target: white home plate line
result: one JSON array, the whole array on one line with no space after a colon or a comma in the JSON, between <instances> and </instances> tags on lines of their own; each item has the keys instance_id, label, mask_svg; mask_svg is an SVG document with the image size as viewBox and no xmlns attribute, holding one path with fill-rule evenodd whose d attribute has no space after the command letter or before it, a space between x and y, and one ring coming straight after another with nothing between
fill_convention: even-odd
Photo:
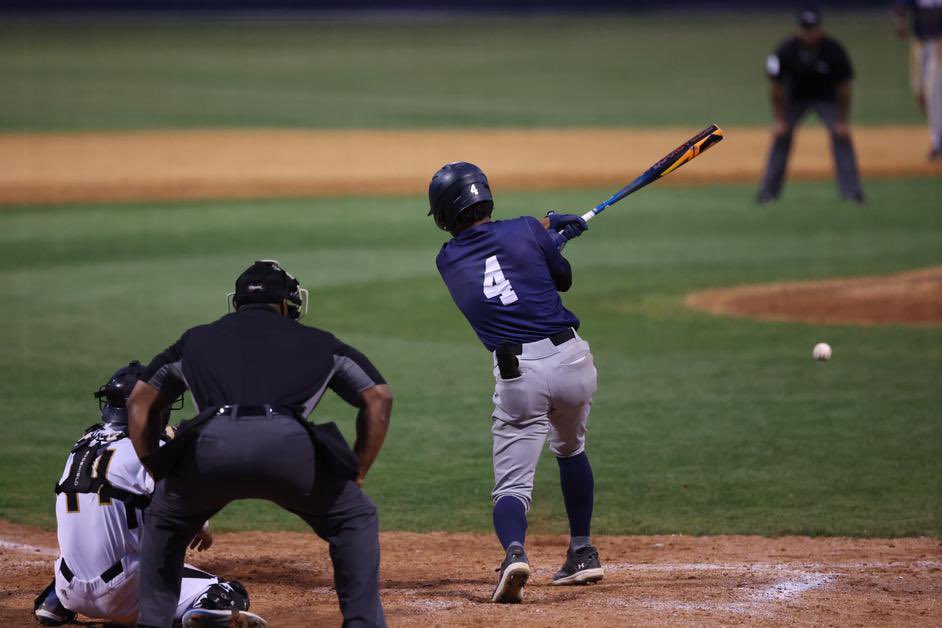
<instances>
[{"instance_id":1,"label":"white home plate line","mask_svg":"<svg viewBox=\"0 0 942 628\"><path fill-rule=\"evenodd\" d=\"M25 544L0 538L0 549L15 550L39 554L55 558L58 557L58 552L54 549Z\"/></svg>"},{"instance_id":2,"label":"white home plate line","mask_svg":"<svg viewBox=\"0 0 942 628\"><path fill-rule=\"evenodd\" d=\"M736 613L757 616L768 616L774 603L794 600L809 591L823 587L837 578L839 574L809 571L807 565L731 563L663 563L651 564L616 563L604 566L607 572L681 573L686 572L738 572L744 575L751 573L772 576L775 580L770 584L744 593L738 602L692 602L677 600L648 599L636 601L639 605L655 610L677 610ZM833 569L834 565L813 565L818 568ZM625 607L631 604L618 604Z\"/></svg>"},{"instance_id":3,"label":"white home plate line","mask_svg":"<svg viewBox=\"0 0 942 628\"><path fill-rule=\"evenodd\" d=\"M784 601L793 599L808 591L821 587L837 578L837 574L829 573L825 574L819 573L811 573L789 570L790 577L796 578L779 581L767 586L751 595L753 599L764 601Z\"/></svg>"},{"instance_id":4,"label":"white home plate line","mask_svg":"<svg viewBox=\"0 0 942 628\"><path fill-rule=\"evenodd\" d=\"M626 609L640 607L651 610L664 612L687 611L693 611L706 612L712 614L723 612L756 617L767 617L771 615L765 606L754 603L688 602L672 600L643 599L635 601L630 601L622 599L605 602L609 606Z\"/></svg>"},{"instance_id":5,"label":"white home plate line","mask_svg":"<svg viewBox=\"0 0 942 628\"><path fill-rule=\"evenodd\" d=\"M918 568L923 569L942 568L942 561L922 560L901 560L899 561L842 562L829 563L809 562L755 563L607 563L602 565L606 572L634 571L655 572L740 570L749 571L805 571L809 570L818 571L878 569ZM536 571L545 571L549 574L550 568Z\"/></svg>"}]
</instances>

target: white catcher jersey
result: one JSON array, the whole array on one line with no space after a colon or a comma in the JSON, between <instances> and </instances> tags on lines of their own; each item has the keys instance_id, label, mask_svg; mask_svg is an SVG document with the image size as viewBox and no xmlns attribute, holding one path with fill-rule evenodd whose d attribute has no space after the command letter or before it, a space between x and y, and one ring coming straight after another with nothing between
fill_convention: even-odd
<instances>
[{"instance_id":1,"label":"white catcher jersey","mask_svg":"<svg viewBox=\"0 0 942 628\"><path fill-rule=\"evenodd\" d=\"M94 579L124 557L140 554L142 523L140 509L132 513L118 498L106 499L95 493L77 493L69 495L64 492L57 495L56 512L60 553L75 576L82 580ZM154 481L142 466L126 433L105 427L88 432L76 445L87 441L90 447L77 450L73 447L60 480L60 485L68 482L73 473L73 466L84 462L76 454L95 457L85 462L89 467L91 479L103 479L113 487L138 495L150 496L154 489Z\"/></svg>"}]
</instances>

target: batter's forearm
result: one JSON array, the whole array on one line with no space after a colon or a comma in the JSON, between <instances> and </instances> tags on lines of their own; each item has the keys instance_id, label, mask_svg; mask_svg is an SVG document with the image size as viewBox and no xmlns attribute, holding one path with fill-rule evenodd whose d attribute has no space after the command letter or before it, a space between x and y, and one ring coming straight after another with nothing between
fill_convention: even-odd
<instances>
[{"instance_id":1,"label":"batter's forearm","mask_svg":"<svg viewBox=\"0 0 942 628\"><path fill-rule=\"evenodd\" d=\"M556 288L560 292L566 292L571 288L573 280L571 266L565 258L559 255L557 259L550 262L550 272Z\"/></svg>"},{"instance_id":2,"label":"batter's forearm","mask_svg":"<svg viewBox=\"0 0 942 628\"><path fill-rule=\"evenodd\" d=\"M357 433L354 449L359 461L360 469L357 482L361 483L378 456L384 442L389 427L393 398L388 385L382 384L364 390L361 394L363 402L357 417L356 427Z\"/></svg>"}]
</instances>

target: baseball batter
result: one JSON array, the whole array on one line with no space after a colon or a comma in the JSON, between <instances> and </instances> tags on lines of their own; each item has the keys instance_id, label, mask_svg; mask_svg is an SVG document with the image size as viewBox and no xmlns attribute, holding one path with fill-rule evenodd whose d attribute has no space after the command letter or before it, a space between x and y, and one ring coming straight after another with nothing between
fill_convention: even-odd
<instances>
[{"instance_id":1,"label":"baseball batter","mask_svg":"<svg viewBox=\"0 0 942 628\"><path fill-rule=\"evenodd\" d=\"M492 422L494 485L493 494L493 524L505 553L491 601L510 604L522 601L522 590L531 573L524 546L535 471L545 441L557 458L562 491L570 527L571 539L565 562L553 578L553 584L581 584L600 580L604 576L596 548L591 544L590 531L594 497L594 477L585 449L586 428L597 376L588 343L577 334L579 319L563 306L559 294L572 286L571 266L559 251L565 240L579 235L588 227L580 216L549 214L543 222L528 216L502 221L492 221L493 199L487 178L477 166L463 161L444 165L433 177L429 188L430 212L439 227L454 236L439 252L436 265L455 302L493 358L495 383Z\"/></svg>"},{"instance_id":2,"label":"baseball batter","mask_svg":"<svg viewBox=\"0 0 942 628\"><path fill-rule=\"evenodd\" d=\"M144 368L139 362L133 362L117 371L94 395L99 398L102 423L90 426L72 448L56 490L56 515L60 556L55 562L55 579L37 598L34 611L37 619L42 625L60 625L74 620L77 613L116 624L133 624L138 616L139 570L143 516L154 490L154 481L141 464L128 437L126 401ZM232 610L240 611L245 619L256 621L243 625L265 626L265 622L258 616L247 612L249 601L245 590L239 582L222 580L187 564L174 616L184 627L221 625L228 626ZM212 545L212 535L205 529L191 541L191 547L202 551Z\"/></svg>"}]
</instances>

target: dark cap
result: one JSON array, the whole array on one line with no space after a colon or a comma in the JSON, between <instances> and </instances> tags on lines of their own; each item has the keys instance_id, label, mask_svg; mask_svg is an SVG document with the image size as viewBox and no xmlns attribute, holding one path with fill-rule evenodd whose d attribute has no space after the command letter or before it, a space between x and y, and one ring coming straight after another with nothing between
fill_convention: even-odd
<instances>
[{"instance_id":1,"label":"dark cap","mask_svg":"<svg viewBox=\"0 0 942 628\"><path fill-rule=\"evenodd\" d=\"M798 15L798 23L801 28L806 29L815 28L821 24L821 17L820 13L816 7L810 6L802 9Z\"/></svg>"},{"instance_id":2,"label":"dark cap","mask_svg":"<svg viewBox=\"0 0 942 628\"><path fill-rule=\"evenodd\" d=\"M261 260L255 262L238 277L235 284L234 298L238 305L265 303L270 304L276 304L297 296L298 286L297 280L285 271L274 260Z\"/></svg>"}]
</instances>

